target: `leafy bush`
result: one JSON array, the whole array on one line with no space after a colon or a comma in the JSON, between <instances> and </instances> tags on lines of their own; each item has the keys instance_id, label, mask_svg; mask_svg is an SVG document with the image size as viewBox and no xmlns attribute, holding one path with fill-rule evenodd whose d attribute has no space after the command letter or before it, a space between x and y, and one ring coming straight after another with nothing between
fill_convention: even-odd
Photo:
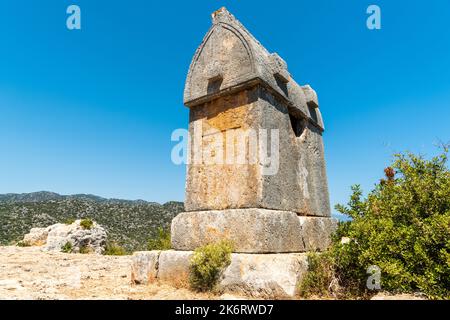
<instances>
[{"instance_id":1,"label":"leafy bush","mask_svg":"<svg viewBox=\"0 0 450 320\"><path fill-rule=\"evenodd\" d=\"M61 252L66 253L71 253L73 250L73 246L71 242L66 242L61 248Z\"/></svg>"},{"instance_id":2,"label":"leafy bush","mask_svg":"<svg viewBox=\"0 0 450 320\"><path fill-rule=\"evenodd\" d=\"M157 235L153 238L148 241L148 250L167 250L171 249L171 236L169 231L167 231L160 227L157 231Z\"/></svg>"},{"instance_id":3,"label":"leafy bush","mask_svg":"<svg viewBox=\"0 0 450 320\"><path fill-rule=\"evenodd\" d=\"M127 253L125 249L116 243L114 242L107 242L105 250L104 255L112 255L119 256L126 255Z\"/></svg>"},{"instance_id":4,"label":"leafy bush","mask_svg":"<svg viewBox=\"0 0 450 320\"><path fill-rule=\"evenodd\" d=\"M330 290L330 285L335 281L334 262L333 256L327 252L320 254L314 252L309 254L308 255L308 272L304 277L300 285L299 292L300 295L305 297L316 296L323 296L328 294Z\"/></svg>"},{"instance_id":5,"label":"leafy bush","mask_svg":"<svg viewBox=\"0 0 450 320\"><path fill-rule=\"evenodd\" d=\"M83 229L90 230L93 226L94 222L90 219L89 218L85 218L80 221L80 225Z\"/></svg>"},{"instance_id":6,"label":"leafy bush","mask_svg":"<svg viewBox=\"0 0 450 320\"><path fill-rule=\"evenodd\" d=\"M80 247L79 252L81 254L89 254L93 252L92 248L86 245L84 245Z\"/></svg>"},{"instance_id":7,"label":"leafy bush","mask_svg":"<svg viewBox=\"0 0 450 320\"><path fill-rule=\"evenodd\" d=\"M69 225L73 224L76 220L73 218L67 218L69 219L65 220L64 224Z\"/></svg>"},{"instance_id":8,"label":"leafy bush","mask_svg":"<svg viewBox=\"0 0 450 320\"><path fill-rule=\"evenodd\" d=\"M442 154L429 160L410 153L396 155L393 165L385 170L386 178L381 180L367 197L363 198L359 185L352 187L353 193L347 206L336 205L338 211L351 217L353 220L340 224L334 238L332 248L311 264L312 274L308 275L300 286L300 291L307 295L313 293L323 294L327 283L331 278L326 266L331 266L334 276L345 294L363 296L370 293L366 286L368 276L367 268L373 264L381 269L381 289L395 293L423 292L430 298L441 299L450 298L450 172L447 166L447 147ZM341 243L341 237L349 237L349 243ZM338 290L332 294L343 295ZM315 279L318 288L313 288Z\"/></svg>"},{"instance_id":9,"label":"leafy bush","mask_svg":"<svg viewBox=\"0 0 450 320\"><path fill-rule=\"evenodd\" d=\"M29 247L30 245L28 242L24 241L19 241L16 245L19 247Z\"/></svg>"},{"instance_id":10,"label":"leafy bush","mask_svg":"<svg viewBox=\"0 0 450 320\"><path fill-rule=\"evenodd\" d=\"M189 280L191 288L197 291L209 291L213 290L222 272L231 262L232 243L226 241L219 241L221 242L206 245L195 250L190 262L189 275Z\"/></svg>"}]
</instances>

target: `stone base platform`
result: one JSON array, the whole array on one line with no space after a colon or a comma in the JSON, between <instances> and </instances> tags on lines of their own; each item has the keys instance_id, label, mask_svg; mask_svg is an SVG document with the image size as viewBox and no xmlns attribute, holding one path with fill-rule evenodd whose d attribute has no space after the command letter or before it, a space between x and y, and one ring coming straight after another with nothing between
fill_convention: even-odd
<instances>
[{"instance_id":1,"label":"stone base platform","mask_svg":"<svg viewBox=\"0 0 450 320\"><path fill-rule=\"evenodd\" d=\"M254 208L248 209L237 209L185 212L180 214L173 219L171 228L172 248L181 251L194 250L198 247L224 239L230 240L234 246L234 252L243 253L283 253L317 251L321 251L327 248L331 241L330 236L337 227L337 220L329 217L298 216L295 212Z\"/></svg>"},{"instance_id":2,"label":"stone base platform","mask_svg":"<svg viewBox=\"0 0 450 320\"><path fill-rule=\"evenodd\" d=\"M231 257L231 263L225 270L216 288L222 293L228 293L258 298L285 298L294 296L297 291L299 282L307 270L307 253L266 254L255 254L233 253ZM156 281L160 281L175 285L188 284L190 259L193 251L151 251L134 253L132 260L131 279L136 284L146 284Z\"/></svg>"}]
</instances>

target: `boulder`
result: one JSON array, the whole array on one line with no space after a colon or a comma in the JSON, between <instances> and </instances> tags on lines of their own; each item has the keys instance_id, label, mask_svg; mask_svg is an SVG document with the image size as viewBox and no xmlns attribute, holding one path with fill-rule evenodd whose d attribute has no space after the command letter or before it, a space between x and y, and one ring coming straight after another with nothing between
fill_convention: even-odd
<instances>
[{"instance_id":1,"label":"boulder","mask_svg":"<svg viewBox=\"0 0 450 320\"><path fill-rule=\"evenodd\" d=\"M32 228L29 233L24 236L23 243L30 246L40 246L45 245L48 234L48 228Z\"/></svg>"},{"instance_id":2,"label":"boulder","mask_svg":"<svg viewBox=\"0 0 450 320\"><path fill-rule=\"evenodd\" d=\"M76 253L94 253L101 254L105 251L107 235L105 229L93 221L92 227L88 229L80 225L82 220L77 220L71 224L55 224L45 228L35 228L30 231L30 233L24 236L23 242L32 246L42 246L44 251L61 251L63 246L70 243L71 247L71 252Z\"/></svg>"}]
</instances>

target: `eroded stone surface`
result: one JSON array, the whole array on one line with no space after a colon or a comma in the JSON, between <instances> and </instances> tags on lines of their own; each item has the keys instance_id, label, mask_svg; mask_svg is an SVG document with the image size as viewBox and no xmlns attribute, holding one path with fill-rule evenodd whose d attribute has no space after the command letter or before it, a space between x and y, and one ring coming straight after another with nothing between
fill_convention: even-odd
<instances>
[{"instance_id":1,"label":"eroded stone surface","mask_svg":"<svg viewBox=\"0 0 450 320\"><path fill-rule=\"evenodd\" d=\"M29 233L25 235L22 242L29 246L41 246L45 244L48 236L48 228L32 228Z\"/></svg>"},{"instance_id":2,"label":"eroded stone surface","mask_svg":"<svg viewBox=\"0 0 450 320\"><path fill-rule=\"evenodd\" d=\"M336 219L316 217L299 217L294 212L260 209L231 209L229 210L190 212L181 213L173 219L171 232L172 238L172 247L177 250L193 250L198 247L224 239L230 240L234 245L234 252L253 253L268 253L301 252L312 250L323 250L329 245L331 233L336 229Z\"/></svg>"},{"instance_id":3,"label":"eroded stone surface","mask_svg":"<svg viewBox=\"0 0 450 320\"><path fill-rule=\"evenodd\" d=\"M191 156L192 162L187 168L186 194L185 207L187 211L249 207L259 207L260 172L260 165L255 161L250 163L248 152L243 152L243 160L240 165L237 160L242 149L237 146L241 142L237 139L248 139L242 134L256 125L255 107L256 91L245 91L235 95L221 98L191 110L189 129L192 140L198 148L191 148ZM227 157L230 148L234 153L234 157ZM227 163L228 158L235 161L231 164Z\"/></svg>"},{"instance_id":4,"label":"eroded stone surface","mask_svg":"<svg viewBox=\"0 0 450 320\"><path fill-rule=\"evenodd\" d=\"M301 228L302 237L305 247L305 251L324 251L330 246L331 242L331 235L337 228L338 223L337 219L331 218L323 218L307 217L299 216L298 221L300 222Z\"/></svg>"},{"instance_id":5,"label":"eroded stone surface","mask_svg":"<svg viewBox=\"0 0 450 320\"><path fill-rule=\"evenodd\" d=\"M162 251L143 251L139 252L135 252L132 257L131 276L131 281L136 284L146 284L150 283L156 279L157 275L159 256Z\"/></svg>"},{"instance_id":6,"label":"eroded stone surface","mask_svg":"<svg viewBox=\"0 0 450 320\"><path fill-rule=\"evenodd\" d=\"M299 281L306 272L308 267L306 254L232 254L232 261L229 267L225 271L222 279L219 285L220 289L224 291L258 298L291 297L296 294Z\"/></svg>"},{"instance_id":7,"label":"eroded stone surface","mask_svg":"<svg viewBox=\"0 0 450 320\"><path fill-rule=\"evenodd\" d=\"M260 89L258 104L261 116L259 127L271 130L279 130L279 164L277 173L273 175L260 175L261 190L259 207L277 210L293 211L301 215L331 217L331 215L324 155L324 148L320 130L300 117L291 113L288 107L279 100L270 92L264 89Z\"/></svg>"},{"instance_id":8,"label":"eroded stone surface","mask_svg":"<svg viewBox=\"0 0 450 320\"><path fill-rule=\"evenodd\" d=\"M159 256L158 267L158 279L178 284L187 282L189 273L189 265L192 252L188 251L175 251L172 250L168 251L162 251Z\"/></svg>"}]
</instances>

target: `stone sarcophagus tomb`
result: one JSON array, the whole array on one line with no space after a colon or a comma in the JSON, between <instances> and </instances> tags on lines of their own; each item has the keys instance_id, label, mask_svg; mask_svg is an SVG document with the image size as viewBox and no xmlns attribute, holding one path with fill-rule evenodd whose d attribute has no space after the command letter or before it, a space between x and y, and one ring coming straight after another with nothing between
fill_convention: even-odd
<instances>
[{"instance_id":1,"label":"stone sarcophagus tomb","mask_svg":"<svg viewBox=\"0 0 450 320\"><path fill-rule=\"evenodd\" d=\"M286 63L275 53L268 52L226 9L222 8L213 14L213 25L194 55L186 81L184 96L184 104L190 108L189 130L190 136L190 148L187 172L185 211L173 220L171 229L173 249L183 251L193 250L200 246L226 238L232 242L236 253L286 253L322 250L329 246L330 235L337 223L330 216L330 209L322 135L324 127L316 92L308 85L302 86L296 83L289 73Z\"/></svg>"},{"instance_id":2,"label":"stone sarcophagus tomb","mask_svg":"<svg viewBox=\"0 0 450 320\"><path fill-rule=\"evenodd\" d=\"M187 171L185 211L173 219L171 227L172 250L140 252L134 253L130 277L134 283L143 284L157 280L180 283L188 279L190 262L194 249L224 239L231 240L234 248L230 264L222 273L216 288L221 291L236 293L260 298L294 296L308 265L306 251L322 251L329 245L330 236L337 223L331 218L322 137L324 127L316 93L311 87L298 85L289 74L286 63L276 54L269 52L223 7L213 14L213 25L194 55L185 85L184 104L190 108L189 135L189 158Z\"/></svg>"}]
</instances>

